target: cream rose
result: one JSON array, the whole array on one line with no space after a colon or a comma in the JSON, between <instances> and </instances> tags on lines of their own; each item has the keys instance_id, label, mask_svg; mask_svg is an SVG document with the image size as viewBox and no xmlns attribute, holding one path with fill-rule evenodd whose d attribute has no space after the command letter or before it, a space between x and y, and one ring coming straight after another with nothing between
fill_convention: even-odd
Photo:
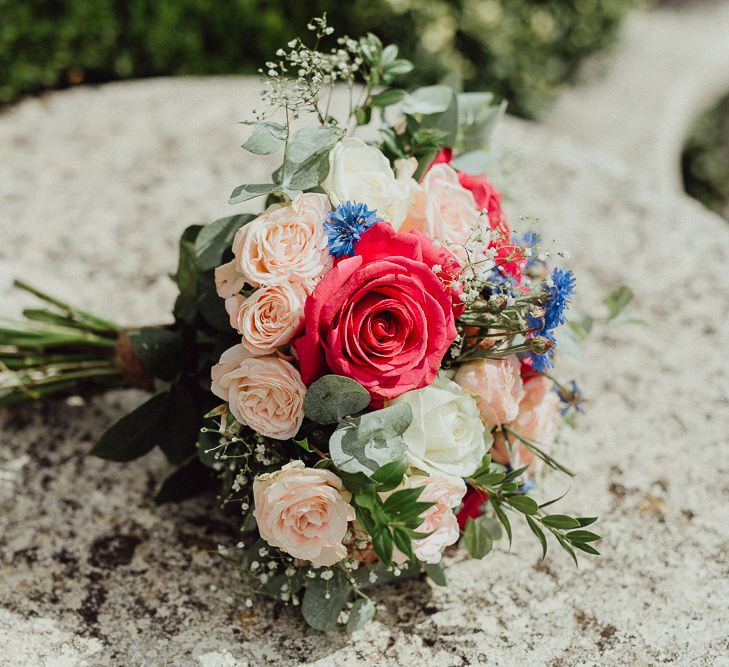
<instances>
[{"instance_id":1,"label":"cream rose","mask_svg":"<svg viewBox=\"0 0 729 667\"><path fill-rule=\"evenodd\" d=\"M348 138L339 142L330 153L330 171L322 186L326 192L333 193L340 202L349 201L363 202L371 210L376 210L379 216L390 223L397 231L406 216L411 201L412 169L405 168L396 176L387 158L376 148L368 145L358 138Z\"/></svg>"},{"instance_id":2,"label":"cream rose","mask_svg":"<svg viewBox=\"0 0 729 667\"><path fill-rule=\"evenodd\" d=\"M302 282L312 286L321 275L332 266L332 258L328 251L328 241L323 225L327 212L332 209L328 199L324 194L306 193L298 196L288 206L272 205L258 217L242 227L236 234L233 244L235 269L246 282L254 286L273 285L289 282Z\"/></svg>"},{"instance_id":3,"label":"cream rose","mask_svg":"<svg viewBox=\"0 0 729 667\"><path fill-rule=\"evenodd\" d=\"M286 283L260 288L247 298L237 295L225 299L225 306L230 318L231 326L241 334L243 346L254 355L260 356L272 353L279 347L288 343L300 330L304 321L304 309L307 293L301 283Z\"/></svg>"},{"instance_id":4,"label":"cream rose","mask_svg":"<svg viewBox=\"0 0 729 667\"><path fill-rule=\"evenodd\" d=\"M464 363L458 370L454 378L455 382L476 399L484 425L490 429L515 419L519 410L519 404L524 396L524 388L520 373L519 360L514 354L503 359L480 359Z\"/></svg>"},{"instance_id":5,"label":"cream rose","mask_svg":"<svg viewBox=\"0 0 729 667\"><path fill-rule=\"evenodd\" d=\"M402 436L408 449L408 459L412 465L427 472L439 471L457 477L467 477L477 469L490 445L491 437L484 427L474 399L459 386L441 373L432 384L424 388L407 392L390 402L390 404L407 403L411 408L414 420Z\"/></svg>"},{"instance_id":6,"label":"cream rose","mask_svg":"<svg viewBox=\"0 0 729 667\"><path fill-rule=\"evenodd\" d=\"M470 241L475 242L475 229L486 230L472 193L461 185L456 171L447 164L441 163L433 166L427 173L419 186L420 191L412 197L412 205L402 226L402 231L420 230L430 237L453 245L448 246L463 264L466 258L465 245ZM474 250L485 249L488 243L474 246Z\"/></svg>"},{"instance_id":7,"label":"cream rose","mask_svg":"<svg viewBox=\"0 0 729 667\"><path fill-rule=\"evenodd\" d=\"M212 383L211 390L215 395L228 402L230 411L240 423L248 426L263 435L275 439L286 440L294 436L301 425L304 415L303 405L306 389L297 370L285 360L275 357L254 357L241 345L236 345L223 353L219 363L211 369Z\"/></svg>"},{"instance_id":8,"label":"cream rose","mask_svg":"<svg viewBox=\"0 0 729 667\"><path fill-rule=\"evenodd\" d=\"M431 533L426 537L412 542L413 552L417 559L425 563L434 564L440 562L444 548L456 543L460 534L458 523L454 509L459 506L468 489L462 479L438 473L429 476L414 476L409 479L408 486L412 488L425 487L417 500L436 503L422 514L423 523L416 529L420 532Z\"/></svg>"},{"instance_id":9,"label":"cream rose","mask_svg":"<svg viewBox=\"0 0 729 667\"><path fill-rule=\"evenodd\" d=\"M259 476L253 483L254 514L261 537L267 542L296 558L309 561L316 566L331 566L347 555L347 550L342 542L347 531L349 522L354 520L355 512L349 501L351 497L338 477L328 470L308 468L300 461L292 461L276 473Z\"/></svg>"}]
</instances>

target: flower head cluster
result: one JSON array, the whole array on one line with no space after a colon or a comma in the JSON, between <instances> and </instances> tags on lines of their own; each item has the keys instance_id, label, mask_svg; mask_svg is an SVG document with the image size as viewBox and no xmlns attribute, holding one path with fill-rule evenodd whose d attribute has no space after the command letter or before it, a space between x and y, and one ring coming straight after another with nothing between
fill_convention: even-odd
<instances>
[{"instance_id":1,"label":"flower head cluster","mask_svg":"<svg viewBox=\"0 0 729 667\"><path fill-rule=\"evenodd\" d=\"M330 255L337 257L350 256L354 254L355 246L365 232L377 223L383 220L377 216L377 211L372 211L363 203L347 201L338 206L335 210L328 213L328 219L323 224L328 237Z\"/></svg>"}]
</instances>

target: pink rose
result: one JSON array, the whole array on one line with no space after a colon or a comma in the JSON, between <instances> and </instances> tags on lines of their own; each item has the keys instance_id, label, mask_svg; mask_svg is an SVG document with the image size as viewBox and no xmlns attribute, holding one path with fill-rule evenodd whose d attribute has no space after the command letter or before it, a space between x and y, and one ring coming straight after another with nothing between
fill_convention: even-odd
<instances>
[{"instance_id":1,"label":"pink rose","mask_svg":"<svg viewBox=\"0 0 729 667\"><path fill-rule=\"evenodd\" d=\"M263 435L275 439L286 440L294 436L300 427L304 416L304 400L306 389L302 382L298 371L289 362L276 357L254 357L241 345L236 345L223 353L219 363L211 368L212 382L211 390L215 395L228 402L230 411L240 423L248 426Z\"/></svg>"},{"instance_id":2,"label":"pink rose","mask_svg":"<svg viewBox=\"0 0 729 667\"><path fill-rule=\"evenodd\" d=\"M290 342L303 326L304 318L304 309L307 293L301 283L284 283L260 288L247 298L237 295L225 299L225 306L230 318L231 326L241 334L243 346L254 355L260 356L272 353L279 347Z\"/></svg>"},{"instance_id":3,"label":"pink rose","mask_svg":"<svg viewBox=\"0 0 729 667\"><path fill-rule=\"evenodd\" d=\"M261 537L272 546L280 549L296 558L309 561L316 566L330 566L347 556L347 550L342 542L347 532L349 522L355 519L355 511L349 503L351 496L337 476L328 470L308 468L300 461L293 461L277 472L260 476L253 482L254 514Z\"/></svg>"},{"instance_id":4,"label":"pink rose","mask_svg":"<svg viewBox=\"0 0 729 667\"><path fill-rule=\"evenodd\" d=\"M519 406L518 414L509 425L513 431L533 441L542 448L546 448L552 445L556 438L558 430L560 410L560 399L551 380L542 374L527 381L524 385L525 394ZM518 440L520 461L512 462L512 466L527 465L532 463L537 464L533 454L522 442Z\"/></svg>"},{"instance_id":5,"label":"pink rose","mask_svg":"<svg viewBox=\"0 0 729 667\"><path fill-rule=\"evenodd\" d=\"M272 205L258 217L242 227L236 234L233 244L235 269L246 282L254 286L273 285L285 282L302 282L312 286L321 275L332 266L332 259L328 251L328 241L323 225L327 213L331 208L328 198L324 194L306 193L298 196L288 206Z\"/></svg>"},{"instance_id":6,"label":"pink rose","mask_svg":"<svg viewBox=\"0 0 729 667\"><path fill-rule=\"evenodd\" d=\"M442 163L432 167L425 176L420 185L425 196L415 196L407 218L401 227L401 231L420 230L430 237L451 244L450 248L463 265L467 255L465 247L470 240L477 246L472 249L471 258L480 260L484 257L475 257L476 251L485 249L487 245L475 243L479 231L487 232L472 194L460 184L457 172L446 164Z\"/></svg>"},{"instance_id":7,"label":"pink rose","mask_svg":"<svg viewBox=\"0 0 729 667\"><path fill-rule=\"evenodd\" d=\"M424 247L432 243L413 234L397 234L388 223L380 222L370 229L357 245L357 255L340 261L322 280L307 300L305 312L306 327L304 335L294 341L304 382L309 384L326 372L327 367L334 373L352 378L368 389L375 405L433 382L443 358L456 336L452 294L424 260Z\"/></svg>"},{"instance_id":8,"label":"pink rose","mask_svg":"<svg viewBox=\"0 0 729 667\"><path fill-rule=\"evenodd\" d=\"M454 511L460 504L467 491L467 487L462 479L439 473L428 476L411 476L406 484L410 488L425 487L417 500L435 503L421 515L423 520L417 532L431 533L426 537L412 542L413 552L417 559L425 563L434 564L440 562L444 549L457 542L460 532L457 518ZM397 561L404 561L404 554L395 554Z\"/></svg>"},{"instance_id":9,"label":"pink rose","mask_svg":"<svg viewBox=\"0 0 729 667\"><path fill-rule=\"evenodd\" d=\"M467 362L460 366L454 379L462 388L474 396L479 408L483 422L488 429L513 421L517 417L520 402L524 396L524 388L520 373L519 359L514 354L503 359L479 359Z\"/></svg>"}]
</instances>

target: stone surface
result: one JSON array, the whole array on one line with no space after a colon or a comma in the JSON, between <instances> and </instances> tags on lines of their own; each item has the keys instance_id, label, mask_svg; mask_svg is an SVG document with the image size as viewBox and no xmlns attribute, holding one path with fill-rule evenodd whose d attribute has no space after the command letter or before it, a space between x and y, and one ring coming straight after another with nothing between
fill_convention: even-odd
<instances>
[{"instance_id":1,"label":"stone surface","mask_svg":"<svg viewBox=\"0 0 729 667\"><path fill-rule=\"evenodd\" d=\"M600 515L603 557L574 567L556 547L542 562L530 533L519 527L510 553L502 544L485 561L449 560L447 590L412 581L379 593L377 621L353 638L338 632L325 637L306 628L294 611L264 603L247 610L240 601L233 574L210 549L236 540L235 528L208 499L155 509L150 497L167 468L156 454L122 467L84 456L102 429L142 399L136 392L117 392L78 407L57 403L0 414L0 643L4 665L174 665L178 666L305 665L320 667L361 665L728 665L729 643L725 612L729 603L729 369L724 352L724 317L729 308L729 225L679 193L658 191L653 180L618 152L569 133L572 123L550 128L509 120L505 123L503 171L493 179L508 193L510 220L519 228L538 221L546 237L570 251L580 286L575 308L600 313L600 297L618 284L629 284L638 294L631 314L648 324L600 327L585 349L585 362L568 364L591 401L561 458L580 474L561 509ZM17 274L127 325L165 321L175 295L167 274L175 268L177 237L184 226L228 213L227 196L235 185L264 178L267 168L238 149L245 132L236 122L250 115L258 84L246 78L154 80L77 89L27 101L0 115L0 286L0 313L15 315L26 301L6 288ZM552 475L543 487L544 498L565 491L568 482Z\"/></svg>"}]
</instances>

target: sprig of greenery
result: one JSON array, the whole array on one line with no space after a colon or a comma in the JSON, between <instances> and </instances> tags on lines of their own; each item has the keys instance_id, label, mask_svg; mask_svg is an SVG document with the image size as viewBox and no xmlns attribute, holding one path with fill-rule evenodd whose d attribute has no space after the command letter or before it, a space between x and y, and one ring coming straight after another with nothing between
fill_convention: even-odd
<instances>
[{"instance_id":1,"label":"sprig of greenery","mask_svg":"<svg viewBox=\"0 0 729 667\"><path fill-rule=\"evenodd\" d=\"M508 537L510 547L512 540L512 527L507 511L515 511L524 517L530 529L540 543L542 550L542 559L547 555L547 542L545 532L551 533L557 542L571 557L576 565L578 565L575 549L594 555L599 555L599 551L591 544L601 539L599 535L583 529L596 521L597 517L574 517L562 514L549 514L544 510L561 498L554 499L540 505L532 498L519 492L518 478L527 470L528 466L507 472L492 464L491 457L487 455L479 468L468 480L473 487L485 493L497 519L503 527ZM480 541L485 541L485 529L475 522L467 524L464 536L467 549L472 553ZM478 553L473 557L482 557Z\"/></svg>"}]
</instances>

